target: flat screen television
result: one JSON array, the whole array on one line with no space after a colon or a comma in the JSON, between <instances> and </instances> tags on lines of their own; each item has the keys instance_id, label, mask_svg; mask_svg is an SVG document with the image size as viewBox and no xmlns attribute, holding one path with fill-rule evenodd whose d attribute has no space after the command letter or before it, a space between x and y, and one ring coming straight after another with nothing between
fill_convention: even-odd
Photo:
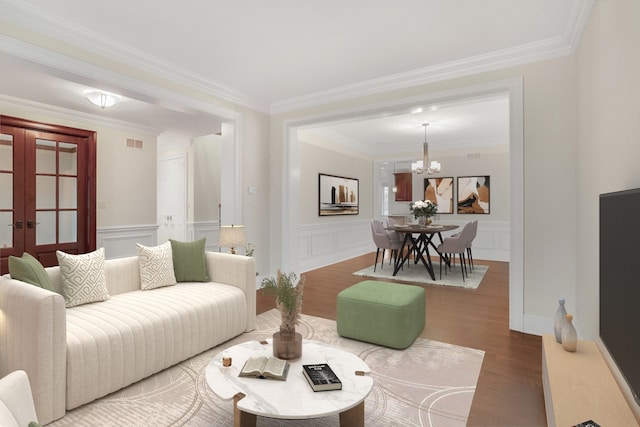
<instances>
[{"instance_id":1,"label":"flat screen television","mask_svg":"<svg viewBox=\"0 0 640 427\"><path fill-rule=\"evenodd\" d=\"M599 319L600 338L627 383L636 402L640 405L639 395L640 391L640 189L600 194L600 292L600 302Z\"/></svg>"}]
</instances>

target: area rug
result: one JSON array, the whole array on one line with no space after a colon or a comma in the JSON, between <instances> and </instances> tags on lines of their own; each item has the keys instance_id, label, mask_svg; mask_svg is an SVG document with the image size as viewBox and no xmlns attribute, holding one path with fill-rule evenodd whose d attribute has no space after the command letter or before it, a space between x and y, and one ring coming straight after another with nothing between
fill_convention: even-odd
<instances>
[{"instance_id":1,"label":"area rug","mask_svg":"<svg viewBox=\"0 0 640 427\"><path fill-rule=\"evenodd\" d=\"M419 338L406 350L396 350L338 337L335 321L304 315L297 329L307 339L323 342L356 354L370 366L374 380L373 389L365 401L365 426L465 426L484 355L482 351ZM220 400L210 390L205 380L205 369L211 358L224 349L241 342L270 338L280 325L280 313L274 309L257 316L257 330L245 334L117 392L69 412L61 419L48 426L79 426L233 426L233 402ZM335 426L339 424L338 415L316 419L287 421L258 417L257 426Z\"/></svg>"},{"instance_id":2,"label":"area rug","mask_svg":"<svg viewBox=\"0 0 640 427\"><path fill-rule=\"evenodd\" d=\"M473 289L478 288L489 267L485 265L475 265L472 272L470 270L468 276L463 279L459 263L458 263L450 270L446 271L443 264L442 280L439 274L439 264L434 263L434 269L436 280L432 280L422 263L414 264L412 260L409 264L405 264L395 277L393 274L393 265L386 259L385 264L382 269L379 262L374 273L374 265L353 273L354 275L368 277L385 279L394 281L409 282L434 285L449 286Z\"/></svg>"}]
</instances>

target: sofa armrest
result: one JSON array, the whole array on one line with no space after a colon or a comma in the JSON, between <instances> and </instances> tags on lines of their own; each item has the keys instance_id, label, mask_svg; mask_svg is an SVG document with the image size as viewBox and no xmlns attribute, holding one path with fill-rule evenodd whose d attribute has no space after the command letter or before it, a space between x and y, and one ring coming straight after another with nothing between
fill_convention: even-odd
<instances>
[{"instance_id":1,"label":"sofa armrest","mask_svg":"<svg viewBox=\"0 0 640 427\"><path fill-rule=\"evenodd\" d=\"M27 373L31 386L38 419L41 423L46 424L65 415L66 383L66 316L64 298L58 294L5 276L0 278L0 377L16 370L23 370Z\"/></svg>"},{"instance_id":2,"label":"sofa armrest","mask_svg":"<svg viewBox=\"0 0 640 427\"><path fill-rule=\"evenodd\" d=\"M207 251L206 253L208 274L211 281L238 287L244 291L247 299L247 325L246 332L255 329L256 309L256 272L255 261L252 257Z\"/></svg>"},{"instance_id":3,"label":"sofa armrest","mask_svg":"<svg viewBox=\"0 0 640 427\"><path fill-rule=\"evenodd\" d=\"M26 426L31 422L38 422L33 401L29 380L26 372L19 370L11 373L0 379L0 401L4 403L11 413L19 426Z\"/></svg>"}]
</instances>

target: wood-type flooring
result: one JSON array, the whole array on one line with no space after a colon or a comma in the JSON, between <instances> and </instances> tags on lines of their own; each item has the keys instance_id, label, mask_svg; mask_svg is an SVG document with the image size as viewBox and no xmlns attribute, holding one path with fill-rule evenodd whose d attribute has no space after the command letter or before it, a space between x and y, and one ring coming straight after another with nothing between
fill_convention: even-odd
<instances>
[{"instance_id":1,"label":"wood-type flooring","mask_svg":"<svg viewBox=\"0 0 640 427\"><path fill-rule=\"evenodd\" d=\"M488 265L489 269L478 289L474 290L430 285L424 285L426 292L426 326L420 337L483 350L485 355L467 426L546 426L546 419L541 374L541 337L509 330L509 263L475 260L480 264ZM372 253L304 273L305 283L303 313L329 319L336 320L336 298L338 292L364 279L351 273L373 264L376 255ZM258 314L275 307L273 299L262 295L258 290L257 307ZM387 263L383 268L392 268Z\"/></svg>"}]
</instances>

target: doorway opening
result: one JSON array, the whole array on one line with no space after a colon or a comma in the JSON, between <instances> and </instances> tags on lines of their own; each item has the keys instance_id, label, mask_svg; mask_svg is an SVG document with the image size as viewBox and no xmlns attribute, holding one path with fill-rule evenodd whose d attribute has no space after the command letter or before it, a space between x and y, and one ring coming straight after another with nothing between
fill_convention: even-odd
<instances>
[{"instance_id":1,"label":"doorway opening","mask_svg":"<svg viewBox=\"0 0 640 427\"><path fill-rule=\"evenodd\" d=\"M509 100L509 156L511 184L510 189L510 271L509 276L510 298L510 330L524 331L524 205L523 100L523 82L521 77L474 86L392 101L382 105L366 106L358 109L300 118L284 122L283 160L284 172L283 178L285 191L282 199L281 214L282 241L281 262L288 271L299 271L299 234L300 190L299 179L295 178L300 176L298 129L305 127L388 114L397 114L421 106L444 103L465 101L505 93Z\"/></svg>"}]
</instances>

